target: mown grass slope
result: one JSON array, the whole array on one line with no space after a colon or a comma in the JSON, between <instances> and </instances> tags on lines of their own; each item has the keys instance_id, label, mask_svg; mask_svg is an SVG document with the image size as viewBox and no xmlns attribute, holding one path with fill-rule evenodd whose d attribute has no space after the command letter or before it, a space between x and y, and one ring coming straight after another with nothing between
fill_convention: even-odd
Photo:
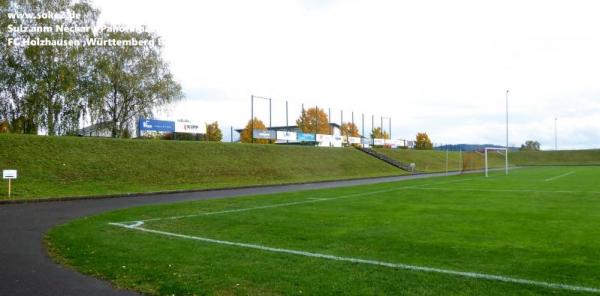
<instances>
[{"instance_id":1,"label":"mown grass slope","mask_svg":"<svg viewBox=\"0 0 600 296\"><path fill-rule=\"evenodd\" d=\"M202 189L302 182L404 174L400 170L354 149L264 145L146 140L135 140L65 137L52 137L17 135L0 135L0 169L17 169L20 177L13 182L13 199L41 198L115 194L190 189ZM7 182L0 182L0 199L7 199Z\"/></svg>"},{"instance_id":2,"label":"mown grass slope","mask_svg":"<svg viewBox=\"0 0 600 296\"><path fill-rule=\"evenodd\" d=\"M597 150L570 150L548 151L525 151L513 153L510 156L513 163L524 166L527 165L600 165L600 150L596 149Z\"/></svg>"}]
</instances>

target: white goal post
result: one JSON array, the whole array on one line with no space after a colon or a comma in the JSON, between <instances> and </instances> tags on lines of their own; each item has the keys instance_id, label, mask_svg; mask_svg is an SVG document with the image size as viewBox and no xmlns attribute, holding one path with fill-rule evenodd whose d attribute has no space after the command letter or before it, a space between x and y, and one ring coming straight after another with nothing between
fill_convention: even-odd
<instances>
[{"instance_id":1,"label":"white goal post","mask_svg":"<svg viewBox=\"0 0 600 296\"><path fill-rule=\"evenodd\" d=\"M488 151L494 151L498 152L500 151L504 151L505 161L505 174L508 175L508 149L506 148L486 147L485 150L485 176L488 177L489 168L488 157Z\"/></svg>"}]
</instances>

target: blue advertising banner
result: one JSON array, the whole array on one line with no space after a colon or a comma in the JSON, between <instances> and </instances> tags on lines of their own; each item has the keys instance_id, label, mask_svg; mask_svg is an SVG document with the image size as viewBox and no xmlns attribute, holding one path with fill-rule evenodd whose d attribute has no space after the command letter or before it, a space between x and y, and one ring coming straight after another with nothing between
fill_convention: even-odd
<instances>
[{"instance_id":1,"label":"blue advertising banner","mask_svg":"<svg viewBox=\"0 0 600 296\"><path fill-rule=\"evenodd\" d=\"M297 139L298 141L307 142L315 142L316 140L315 134L309 133L297 133Z\"/></svg>"},{"instance_id":2,"label":"blue advertising banner","mask_svg":"<svg viewBox=\"0 0 600 296\"><path fill-rule=\"evenodd\" d=\"M173 121L167 121L150 119L146 119L140 118L139 121L139 127L140 131L147 131L170 132L174 132L175 130L175 122Z\"/></svg>"}]
</instances>

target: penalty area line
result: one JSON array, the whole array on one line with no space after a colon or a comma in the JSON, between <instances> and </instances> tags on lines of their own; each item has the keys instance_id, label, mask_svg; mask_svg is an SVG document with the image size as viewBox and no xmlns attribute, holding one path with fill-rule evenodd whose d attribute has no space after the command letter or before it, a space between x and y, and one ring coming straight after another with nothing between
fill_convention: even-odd
<instances>
[{"instance_id":1,"label":"penalty area line","mask_svg":"<svg viewBox=\"0 0 600 296\"><path fill-rule=\"evenodd\" d=\"M579 286L517 278L499 275L495 275L482 273L460 271L430 267L380 261L350 257L346 257L288 249L264 246L255 244L235 242L181 234L150 229L141 227L144 223L141 221L137 221L133 224L109 223L110 225L143 232L184 239L199 241L209 243L246 248L260 250L270 252L287 254L338 261L369 265L380 266L396 269L400 269L421 272L436 273L477 279L541 287L546 288L583 292L588 292L600 294L600 289L598 288Z\"/></svg>"},{"instance_id":2,"label":"penalty area line","mask_svg":"<svg viewBox=\"0 0 600 296\"><path fill-rule=\"evenodd\" d=\"M547 182L549 181L553 181L557 179L571 175L575 173L575 171L570 171L570 172L563 174L550 178L543 180Z\"/></svg>"}]
</instances>

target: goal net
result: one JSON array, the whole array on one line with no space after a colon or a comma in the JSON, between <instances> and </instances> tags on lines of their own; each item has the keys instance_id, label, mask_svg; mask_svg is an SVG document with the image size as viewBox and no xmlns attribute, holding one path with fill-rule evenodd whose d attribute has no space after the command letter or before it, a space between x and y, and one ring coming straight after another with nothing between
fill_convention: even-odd
<instances>
[{"instance_id":1,"label":"goal net","mask_svg":"<svg viewBox=\"0 0 600 296\"><path fill-rule=\"evenodd\" d=\"M486 147L484 150L484 166L485 176L487 177L489 176L489 172L491 167L498 167L498 165L493 165L491 160L492 160L491 156L493 153L498 154L502 156L500 159L497 157L493 157L494 161L496 162L501 161L499 162L503 162L505 174L508 175L508 151L506 148Z\"/></svg>"}]
</instances>

